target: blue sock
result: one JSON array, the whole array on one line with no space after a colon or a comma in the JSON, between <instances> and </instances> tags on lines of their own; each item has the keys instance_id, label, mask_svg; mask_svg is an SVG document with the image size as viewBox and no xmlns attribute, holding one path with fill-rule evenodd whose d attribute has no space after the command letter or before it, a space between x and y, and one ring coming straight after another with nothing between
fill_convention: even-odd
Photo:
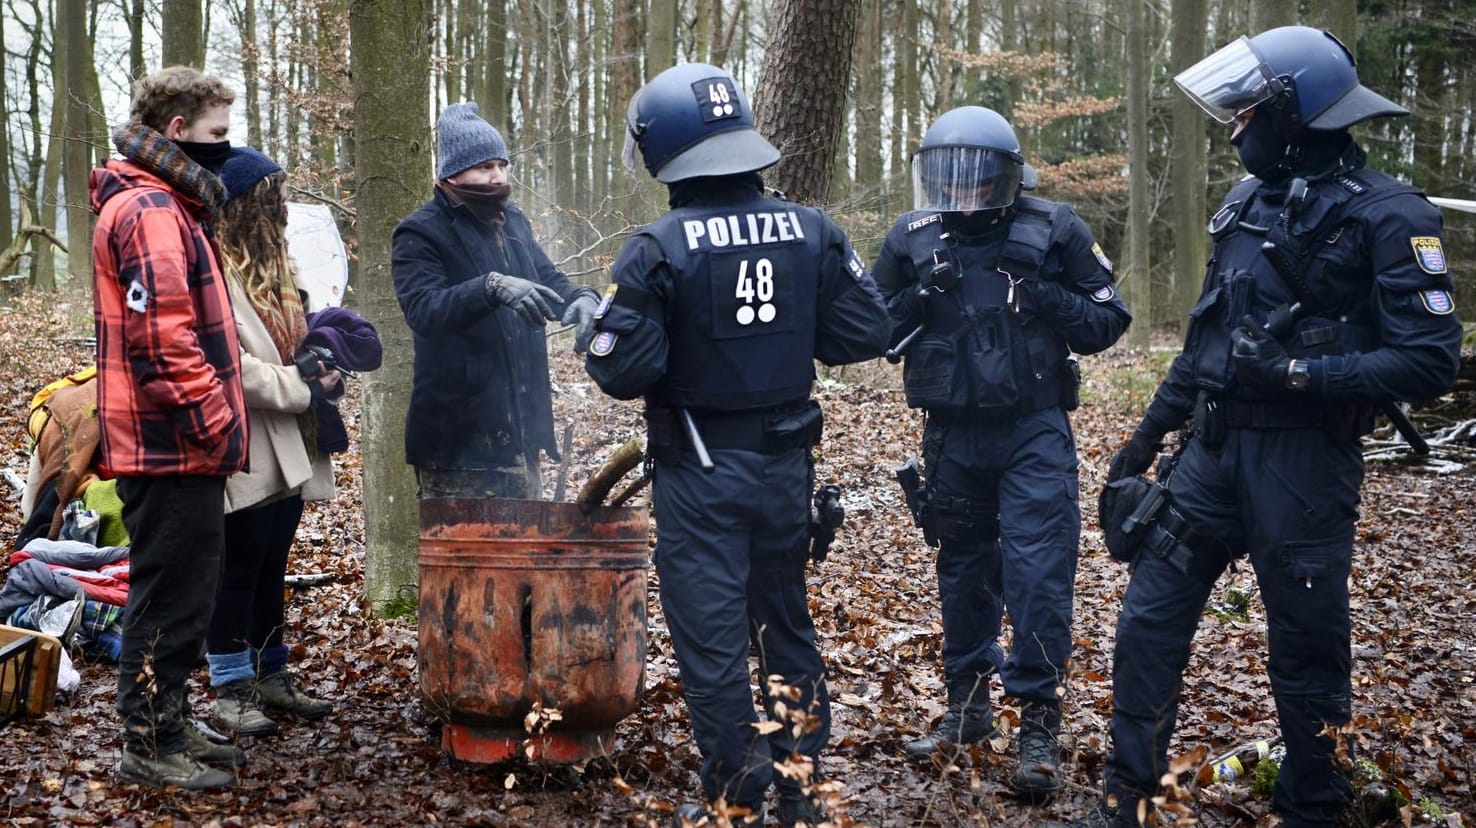
<instances>
[{"instance_id":1,"label":"blue sock","mask_svg":"<svg viewBox=\"0 0 1476 828\"><path fill-rule=\"evenodd\" d=\"M258 662L258 675L263 678L282 672L286 668L289 658L289 649L284 645L278 645L260 650L257 654Z\"/></svg>"},{"instance_id":2,"label":"blue sock","mask_svg":"<svg viewBox=\"0 0 1476 828\"><path fill-rule=\"evenodd\" d=\"M238 681L255 678L255 671L251 652L248 648L237 652L223 654L207 653L211 687L216 688Z\"/></svg>"}]
</instances>

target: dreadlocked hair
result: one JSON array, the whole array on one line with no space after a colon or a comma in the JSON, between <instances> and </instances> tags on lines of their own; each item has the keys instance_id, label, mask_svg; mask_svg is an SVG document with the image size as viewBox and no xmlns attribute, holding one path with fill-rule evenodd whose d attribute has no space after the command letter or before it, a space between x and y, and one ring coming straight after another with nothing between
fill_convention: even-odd
<instances>
[{"instance_id":1,"label":"dreadlocked hair","mask_svg":"<svg viewBox=\"0 0 1476 828\"><path fill-rule=\"evenodd\" d=\"M273 296L295 295L297 290L293 263L288 253L286 230L285 172L277 172L264 177L245 193L228 201L220 210L216 223L216 230L226 272L239 282L254 308L275 318L262 320L271 328L284 329L289 326L282 315L281 303Z\"/></svg>"}]
</instances>

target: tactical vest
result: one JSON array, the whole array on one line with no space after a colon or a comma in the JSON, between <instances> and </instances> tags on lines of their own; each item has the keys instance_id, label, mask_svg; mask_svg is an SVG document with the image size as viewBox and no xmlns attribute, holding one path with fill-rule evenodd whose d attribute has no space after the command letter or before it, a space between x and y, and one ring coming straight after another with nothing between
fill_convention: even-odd
<instances>
[{"instance_id":1,"label":"tactical vest","mask_svg":"<svg viewBox=\"0 0 1476 828\"><path fill-rule=\"evenodd\" d=\"M730 411L773 407L807 399L815 375L813 366L819 285L825 230L822 212L769 197L734 205L675 209L640 231L657 242L672 270L673 289L666 305L668 370L649 398L653 403L702 411Z\"/></svg>"},{"instance_id":2,"label":"tactical vest","mask_svg":"<svg viewBox=\"0 0 1476 828\"><path fill-rule=\"evenodd\" d=\"M1069 211L1069 206L1023 195L1013 204L1011 223L1001 242L974 244L943 236L942 214L921 214L907 225L906 244L914 271L920 277L930 272L938 261L947 261L958 271L958 288L926 298L924 331L908 350L904 371L904 388L909 406L943 416L1015 416L1061 404L1064 369L1069 350L1064 340L1042 321L1011 308L1011 283L1040 278L1053 280L1055 273L1042 273L1055 227Z\"/></svg>"},{"instance_id":3,"label":"tactical vest","mask_svg":"<svg viewBox=\"0 0 1476 828\"><path fill-rule=\"evenodd\" d=\"M1299 301L1303 310L1289 333L1281 338L1290 356L1307 358L1364 351L1377 347L1377 328L1369 303L1373 275L1369 255L1345 235L1345 222L1353 215L1389 198L1419 191L1388 176L1362 168L1310 184L1306 198L1293 217L1286 218L1286 208L1251 203L1261 181L1250 177L1234 186L1209 224L1213 245L1204 291L1190 313L1191 329L1184 352L1194 362L1197 385L1215 393L1227 387L1233 374L1229 333L1247 315L1264 323L1277 308ZM1278 236L1289 258L1301 264L1285 275L1279 274L1262 251L1273 222L1287 221L1285 232Z\"/></svg>"}]
</instances>

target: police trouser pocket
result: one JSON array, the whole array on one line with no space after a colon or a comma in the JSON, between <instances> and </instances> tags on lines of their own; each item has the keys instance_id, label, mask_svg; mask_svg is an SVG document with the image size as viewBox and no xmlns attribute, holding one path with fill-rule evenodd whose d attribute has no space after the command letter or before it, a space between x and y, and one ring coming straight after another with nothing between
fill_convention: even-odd
<instances>
[{"instance_id":1,"label":"police trouser pocket","mask_svg":"<svg viewBox=\"0 0 1476 828\"><path fill-rule=\"evenodd\" d=\"M951 497L930 497L925 519L929 522L929 534L937 539L940 544L992 544L998 540L999 530L997 497L993 502Z\"/></svg>"},{"instance_id":2,"label":"police trouser pocket","mask_svg":"<svg viewBox=\"0 0 1476 828\"><path fill-rule=\"evenodd\" d=\"M1336 547L1323 539L1310 541L1286 541L1280 548L1280 562L1283 569L1295 581L1307 581L1320 577L1326 573Z\"/></svg>"}]
</instances>

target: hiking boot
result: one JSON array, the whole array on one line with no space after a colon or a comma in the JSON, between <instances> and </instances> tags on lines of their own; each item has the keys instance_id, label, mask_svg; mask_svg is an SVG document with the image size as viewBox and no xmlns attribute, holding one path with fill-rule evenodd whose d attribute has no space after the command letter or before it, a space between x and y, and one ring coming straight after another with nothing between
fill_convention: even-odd
<instances>
[{"instance_id":1,"label":"hiking boot","mask_svg":"<svg viewBox=\"0 0 1476 828\"><path fill-rule=\"evenodd\" d=\"M246 735L253 736L272 735L278 732L278 724L264 713L255 680L242 679L220 686L217 690L217 699L215 705L215 718L227 730L239 736Z\"/></svg>"},{"instance_id":2,"label":"hiking boot","mask_svg":"<svg viewBox=\"0 0 1476 828\"><path fill-rule=\"evenodd\" d=\"M927 757L945 745L965 745L981 742L997 733L993 718L989 696L988 677L983 675L977 682L957 683L950 684L948 707L944 717L929 735L903 744L905 752L914 757Z\"/></svg>"},{"instance_id":3,"label":"hiking boot","mask_svg":"<svg viewBox=\"0 0 1476 828\"><path fill-rule=\"evenodd\" d=\"M1053 796L1060 786L1058 775L1060 760L1058 739L1060 731L1060 707L1059 702L1027 701L1022 712L1017 741L1020 763L1014 778L1014 785L1017 795L1027 801L1038 804Z\"/></svg>"},{"instance_id":4,"label":"hiking boot","mask_svg":"<svg viewBox=\"0 0 1476 828\"><path fill-rule=\"evenodd\" d=\"M158 787L169 785L190 790L202 790L231 787L236 778L230 772L209 766L192 757L188 752L182 751L154 758L141 755L125 749L116 774L123 780Z\"/></svg>"},{"instance_id":5,"label":"hiking boot","mask_svg":"<svg viewBox=\"0 0 1476 828\"><path fill-rule=\"evenodd\" d=\"M246 760L246 753L235 745L217 743L208 738L201 730L191 723L186 723L184 730L186 741L186 749L189 755L198 761L213 765L236 767L243 765Z\"/></svg>"},{"instance_id":6,"label":"hiking boot","mask_svg":"<svg viewBox=\"0 0 1476 828\"><path fill-rule=\"evenodd\" d=\"M778 811L780 825L784 828L794 828L798 825L804 825L813 828L826 820L826 815L823 805L798 787L783 786L778 788Z\"/></svg>"},{"instance_id":7,"label":"hiking boot","mask_svg":"<svg viewBox=\"0 0 1476 828\"><path fill-rule=\"evenodd\" d=\"M257 692L261 702L268 707L286 711L308 720L316 720L322 718L333 710L333 702L314 698L303 693L295 687L288 673L284 670L263 678L257 683Z\"/></svg>"},{"instance_id":8,"label":"hiking boot","mask_svg":"<svg viewBox=\"0 0 1476 828\"><path fill-rule=\"evenodd\" d=\"M1108 804L1112 801L1117 801L1115 797L1101 799L1093 809L1077 819L1069 822L1049 821L1040 823L1039 828L1139 828L1137 813L1138 799L1128 799L1117 805Z\"/></svg>"}]
</instances>

